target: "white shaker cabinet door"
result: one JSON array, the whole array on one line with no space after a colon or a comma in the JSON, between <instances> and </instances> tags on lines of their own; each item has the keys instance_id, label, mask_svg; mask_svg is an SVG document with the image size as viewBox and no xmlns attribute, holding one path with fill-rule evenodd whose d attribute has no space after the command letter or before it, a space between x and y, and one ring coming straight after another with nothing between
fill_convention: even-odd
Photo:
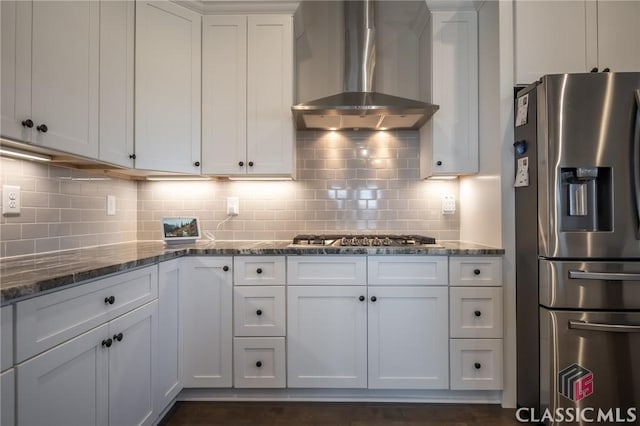
<instances>
[{"instance_id":1,"label":"white shaker cabinet door","mask_svg":"<svg viewBox=\"0 0 640 426\"><path fill-rule=\"evenodd\" d=\"M368 326L369 388L392 389L447 389L449 384L449 341L447 324L448 320L448 287L369 287Z\"/></svg>"},{"instance_id":2,"label":"white shaker cabinet door","mask_svg":"<svg viewBox=\"0 0 640 426\"><path fill-rule=\"evenodd\" d=\"M112 425L150 425L155 419L153 386L153 365L157 344L157 300L137 309L114 320L109 325L109 336L113 340L109 352L109 422Z\"/></svg>"},{"instance_id":3,"label":"white shaker cabinet door","mask_svg":"<svg viewBox=\"0 0 640 426\"><path fill-rule=\"evenodd\" d=\"M184 387L231 387L233 374L232 365L233 328L232 317L233 298L232 277L232 257L190 257L184 259L181 271L182 310L183 360Z\"/></svg>"},{"instance_id":4,"label":"white shaker cabinet door","mask_svg":"<svg viewBox=\"0 0 640 426\"><path fill-rule=\"evenodd\" d=\"M107 425L108 421L109 365L108 353L110 349L101 344L108 339L108 325L105 324L18 365L16 369L17 385L17 415L18 425L32 426Z\"/></svg>"},{"instance_id":5,"label":"white shaker cabinet door","mask_svg":"<svg viewBox=\"0 0 640 426\"><path fill-rule=\"evenodd\" d=\"M0 374L0 391L1 395L0 408L0 424L4 426L15 426L15 369L12 368Z\"/></svg>"},{"instance_id":6,"label":"white shaker cabinet door","mask_svg":"<svg viewBox=\"0 0 640 426\"><path fill-rule=\"evenodd\" d=\"M288 351L287 356L288 366L287 371L288 387L317 388L367 388L367 347L366 339L367 317L366 288L355 286L290 286L288 290L288 300L287 337Z\"/></svg>"},{"instance_id":7,"label":"white shaker cabinet door","mask_svg":"<svg viewBox=\"0 0 640 426\"><path fill-rule=\"evenodd\" d=\"M135 89L135 168L180 173L200 174L201 60L201 15L174 3L162 1L138 1L136 5L136 66Z\"/></svg>"}]
</instances>

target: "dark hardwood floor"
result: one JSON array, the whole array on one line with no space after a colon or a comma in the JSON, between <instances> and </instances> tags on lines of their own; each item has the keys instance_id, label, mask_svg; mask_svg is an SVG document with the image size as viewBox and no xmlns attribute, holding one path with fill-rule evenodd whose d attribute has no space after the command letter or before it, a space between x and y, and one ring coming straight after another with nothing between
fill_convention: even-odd
<instances>
[{"instance_id":1,"label":"dark hardwood floor","mask_svg":"<svg viewBox=\"0 0 640 426\"><path fill-rule=\"evenodd\" d=\"M408 426L428 425L461 426L471 425L494 426L519 424L515 419L515 410L502 408L497 405L418 404L376 403L323 403L301 402L178 402L171 412L161 422L162 426L195 425L226 426Z\"/></svg>"}]
</instances>

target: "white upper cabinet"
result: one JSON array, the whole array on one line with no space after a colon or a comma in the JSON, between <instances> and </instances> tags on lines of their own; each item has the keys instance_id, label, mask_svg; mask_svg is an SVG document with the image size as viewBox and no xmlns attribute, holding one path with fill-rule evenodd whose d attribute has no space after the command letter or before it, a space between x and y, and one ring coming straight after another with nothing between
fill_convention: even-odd
<instances>
[{"instance_id":1,"label":"white upper cabinet","mask_svg":"<svg viewBox=\"0 0 640 426\"><path fill-rule=\"evenodd\" d=\"M200 174L201 67L201 15L176 4L164 1L138 1L136 5L136 56L135 101L135 167L139 169L164 171L169 172Z\"/></svg>"},{"instance_id":2,"label":"white upper cabinet","mask_svg":"<svg viewBox=\"0 0 640 426\"><path fill-rule=\"evenodd\" d=\"M588 72L595 67L602 69L609 68L612 72L635 71L640 70L640 1L544 1L516 0L514 9L515 17L515 50L516 84L528 84L535 81L545 74L560 73Z\"/></svg>"},{"instance_id":3,"label":"white upper cabinet","mask_svg":"<svg viewBox=\"0 0 640 426\"><path fill-rule=\"evenodd\" d=\"M431 101L440 107L429 122L420 129L421 149L421 177L473 174L478 172L478 52L477 13L473 11L433 11L431 21L431 27L425 30L431 38L431 66L432 78L430 84Z\"/></svg>"},{"instance_id":4,"label":"white upper cabinet","mask_svg":"<svg viewBox=\"0 0 640 426\"><path fill-rule=\"evenodd\" d=\"M293 176L295 171L295 139L290 108L293 103L293 28L291 15L266 15L229 15L204 17L203 53L203 142L202 151L203 173L217 175L266 175Z\"/></svg>"},{"instance_id":5,"label":"white upper cabinet","mask_svg":"<svg viewBox=\"0 0 640 426\"><path fill-rule=\"evenodd\" d=\"M132 163L128 157L133 151L133 68L134 4L126 1L79 1L69 2L47 1L2 1L2 136L68 153L129 167Z\"/></svg>"}]
</instances>

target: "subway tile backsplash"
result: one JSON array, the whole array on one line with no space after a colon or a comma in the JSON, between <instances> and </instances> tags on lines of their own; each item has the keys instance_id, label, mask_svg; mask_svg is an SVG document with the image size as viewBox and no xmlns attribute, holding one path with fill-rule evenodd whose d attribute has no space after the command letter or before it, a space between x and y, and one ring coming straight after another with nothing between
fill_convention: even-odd
<instances>
[{"instance_id":1,"label":"subway tile backsplash","mask_svg":"<svg viewBox=\"0 0 640 426\"><path fill-rule=\"evenodd\" d=\"M215 238L220 240L239 239L245 240L266 239L287 240L300 233L360 232L365 233L416 233L429 235L441 239L459 239L459 214L441 215L441 197L447 192L459 196L457 181L424 181L419 179L419 144L417 132L299 132L297 138L297 181L140 182L138 188L138 240L152 240L160 238L159 219L165 216L192 215L199 216L203 230L214 231ZM224 223L220 223L226 218L226 200L227 196L238 196L240 200L240 214Z\"/></svg>"},{"instance_id":2,"label":"subway tile backsplash","mask_svg":"<svg viewBox=\"0 0 640 426\"><path fill-rule=\"evenodd\" d=\"M47 164L1 158L1 184L20 185L22 190L22 211L20 216L0 216L0 255L4 257L136 240L160 240L160 220L164 216L198 215L203 230L210 231L220 240L288 240L298 233L360 232L365 233L419 233L445 239L459 239L459 214L441 215L442 194L459 196L458 181L426 181L419 179L419 145L417 131L391 132L300 132L297 136L297 181L244 181L138 182L115 178L96 180L104 175ZM241 214L225 222L227 196L239 196ZM115 216L106 216L106 195L116 195L117 212Z\"/></svg>"},{"instance_id":3,"label":"subway tile backsplash","mask_svg":"<svg viewBox=\"0 0 640 426\"><path fill-rule=\"evenodd\" d=\"M21 187L21 212L19 216L0 216L0 253L2 257L12 256L130 241L136 240L137 222L137 183L135 182L48 164L2 158L0 162L0 181L2 185L17 185ZM106 216L106 195L116 195L116 216Z\"/></svg>"}]
</instances>

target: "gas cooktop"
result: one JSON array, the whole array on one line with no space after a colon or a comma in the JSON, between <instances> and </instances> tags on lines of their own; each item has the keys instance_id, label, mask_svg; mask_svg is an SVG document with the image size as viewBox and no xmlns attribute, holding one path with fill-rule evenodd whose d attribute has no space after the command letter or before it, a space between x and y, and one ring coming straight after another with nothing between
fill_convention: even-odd
<instances>
[{"instance_id":1,"label":"gas cooktop","mask_svg":"<svg viewBox=\"0 0 640 426\"><path fill-rule=\"evenodd\" d=\"M396 247L413 246L436 245L436 240L432 237L417 235L368 234L344 234L310 235L298 235L293 238L292 246L299 246L320 247L324 246L339 247Z\"/></svg>"}]
</instances>

